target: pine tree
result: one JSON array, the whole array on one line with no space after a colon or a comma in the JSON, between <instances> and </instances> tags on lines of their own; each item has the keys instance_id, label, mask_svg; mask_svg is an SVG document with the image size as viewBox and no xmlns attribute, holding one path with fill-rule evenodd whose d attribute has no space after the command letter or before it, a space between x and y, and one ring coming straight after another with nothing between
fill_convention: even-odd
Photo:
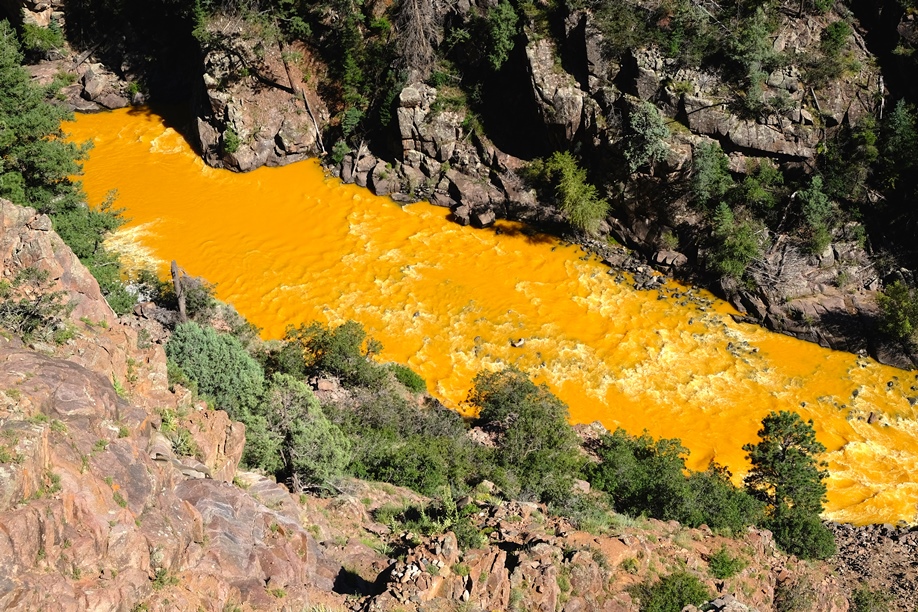
<instances>
[{"instance_id":1,"label":"pine tree","mask_svg":"<svg viewBox=\"0 0 918 612\"><path fill-rule=\"evenodd\" d=\"M744 479L750 493L765 503L769 517L765 524L774 532L776 541L783 550L804 558L825 558L835 553L833 534L818 520L826 499L827 488L824 481L828 477L827 464L817 456L827 448L816 440L812 420L804 422L798 414L787 411L771 412L762 422L762 428L758 433L760 440L759 444L747 444L743 447L753 467Z\"/></svg>"},{"instance_id":2,"label":"pine tree","mask_svg":"<svg viewBox=\"0 0 918 612\"><path fill-rule=\"evenodd\" d=\"M134 299L125 289L120 277L121 269L117 256L105 250L102 244L105 235L116 228L123 222L108 200L97 208L87 207L80 183L70 178L82 172L80 163L89 149L89 144L76 145L66 140L60 122L73 118L72 113L48 100L55 90L34 85L28 73L22 66L23 57L14 31L7 21L0 21L0 196L20 205L33 207L52 218L55 230L96 278L111 306L120 314L133 308Z\"/></svg>"},{"instance_id":3,"label":"pine tree","mask_svg":"<svg viewBox=\"0 0 918 612\"><path fill-rule=\"evenodd\" d=\"M757 445L747 444L742 449L748 452L747 459L752 463L752 468L745 478L745 483L755 497L766 503L771 512L777 512L784 508L794 508L817 514L821 513L827 490L824 481L828 476L825 462L818 460L818 455L827 449L816 440L812 420L805 422L794 411L771 412L762 422L762 428L758 433L760 441Z\"/></svg>"},{"instance_id":4,"label":"pine tree","mask_svg":"<svg viewBox=\"0 0 918 612\"><path fill-rule=\"evenodd\" d=\"M70 112L61 107L50 104L45 97L46 91L30 82L30 77L22 67L23 59L14 30L5 20L0 25L0 160L0 196L22 205L31 206L46 214L76 205L81 198L79 185L68 178L80 172L79 160L86 154L87 147L79 147L65 140L60 121L73 118Z\"/></svg>"}]
</instances>

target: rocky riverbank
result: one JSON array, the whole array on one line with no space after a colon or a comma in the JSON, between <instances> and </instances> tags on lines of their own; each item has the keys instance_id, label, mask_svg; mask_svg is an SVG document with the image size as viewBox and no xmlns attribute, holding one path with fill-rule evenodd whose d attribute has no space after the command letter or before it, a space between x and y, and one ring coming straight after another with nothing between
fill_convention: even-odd
<instances>
[{"instance_id":1,"label":"rocky riverbank","mask_svg":"<svg viewBox=\"0 0 918 612\"><path fill-rule=\"evenodd\" d=\"M831 139L883 112L889 83L903 80L883 73L893 56L885 46L874 54L879 29L894 29L897 39L910 40L910 18L890 9L880 17L858 8L868 31L843 6L822 13L779 11L768 54L783 58L780 66L765 74L757 95L768 112L749 113L729 70L721 66L694 67L653 43L624 47L610 38L603 11L565 7L549 14L549 31L540 12L519 17L519 33L499 75L511 90L496 89L485 79L474 105L450 78L435 86L418 77L394 84L386 126L368 125L367 137L349 149L339 137L344 126L365 116L341 111L347 104L321 51L323 39L286 42L268 23L230 12L205 20L183 44L198 45L199 57L190 57L180 72L199 75L190 95L192 119L182 126L209 165L243 171L324 155L332 174L403 203L424 199L451 209L457 223L487 226L497 218L516 219L565 232L565 217L523 178L529 160L553 150L576 150L614 203L612 213L600 224L600 239L574 237L605 255L608 236L629 248L628 272L642 264L709 288L736 306L746 321L828 347L871 356L886 364L912 369L916 359L910 347L879 332L876 296L890 281L913 276L891 254L881 235L868 241L854 222L837 226L822 251L811 253L786 223L794 195L786 202L781 224L758 232L764 249L739 280L718 277L708 270L710 221L693 203L686 186L693 180L693 159L701 146L717 145L727 154L729 170L740 182L753 175L763 162L797 178L815 171ZM140 103L171 88L148 89L144 80L159 83L164 66L142 62L120 43L106 46L104 35L96 47L65 46L46 52L32 73L44 84L65 73L76 81L61 90L61 100L82 113ZM668 128L658 162L625 172L622 155L633 139L629 119L644 104L652 104ZM437 17L438 41L449 33L473 30L491 7L486 3L462 3ZM849 68L816 81L812 75L826 51L826 31L839 22L854 24L839 50ZM63 29L87 16L69 11L67 4L22 4L24 24ZM142 16L127 12L117 17L140 36L149 26ZM189 16L181 12L161 17L173 24L189 24ZM380 19L387 15L385 6L374 4L368 12ZM870 191L865 197L875 204L883 195ZM653 2L640 11L658 10Z\"/></svg>"}]
</instances>

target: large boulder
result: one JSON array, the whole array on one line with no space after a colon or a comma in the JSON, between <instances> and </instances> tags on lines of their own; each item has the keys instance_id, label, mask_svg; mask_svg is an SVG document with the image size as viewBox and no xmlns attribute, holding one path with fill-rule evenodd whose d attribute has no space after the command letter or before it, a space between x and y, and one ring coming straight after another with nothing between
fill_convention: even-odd
<instances>
[{"instance_id":1,"label":"large boulder","mask_svg":"<svg viewBox=\"0 0 918 612\"><path fill-rule=\"evenodd\" d=\"M580 87L573 76L558 67L558 52L554 44L547 38L538 38L529 42L526 47L527 64L530 76L534 101L551 140L555 146L562 148L572 143L592 126L598 106Z\"/></svg>"},{"instance_id":2,"label":"large boulder","mask_svg":"<svg viewBox=\"0 0 918 612\"><path fill-rule=\"evenodd\" d=\"M308 60L309 51L300 44L288 50L259 36L259 27L239 19L219 17L207 22L214 40L205 45L203 60L203 95L197 99L197 133L204 159L210 165L245 172L264 165L276 166L318 155L323 151L320 132L329 119L328 112L314 91L307 87L303 67ZM300 63L290 60L291 51L304 58Z\"/></svg>"}]
</instances>

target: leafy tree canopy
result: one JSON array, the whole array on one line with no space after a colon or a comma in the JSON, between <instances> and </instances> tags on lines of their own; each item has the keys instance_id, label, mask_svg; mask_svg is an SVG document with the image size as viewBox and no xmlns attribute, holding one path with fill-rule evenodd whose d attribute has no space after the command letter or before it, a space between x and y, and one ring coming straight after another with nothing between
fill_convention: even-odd
<instances>
[{"instance_id":1,"label":"leafy tree canopy","mask_svg":"<svg viewBox=\"0 0 918 612\"><path fill-rule=\"evenodd\" d=\"M503 486L512 494L522 493L548 501L560 499L569 494L574 476L578 473L581 461L578 440L568 421L568 408L544 385L536 385L522 372L512 368L497 372L480 372L474 380L468 403L478 409L478 423L498 428L500 432L497 451L494 458L495 464L505 470Z\"/></svg>"}]
</instances>

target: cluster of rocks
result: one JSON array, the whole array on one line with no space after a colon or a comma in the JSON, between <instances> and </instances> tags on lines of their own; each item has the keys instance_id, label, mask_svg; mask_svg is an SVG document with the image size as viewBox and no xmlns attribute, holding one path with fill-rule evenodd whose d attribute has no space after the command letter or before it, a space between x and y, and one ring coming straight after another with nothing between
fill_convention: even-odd
<instances>
[{"instance_id":1,"label":"cluster of rocks","mask_svg":"<svg viewBox=\"0 0 918 612\"><path fill-rule=\"evenodd\" d=\"M483 135L467 127L467 111L442 109L438 104L439 90L423 83L410 83L400 91L397 117L401 148L395 161L381 159L364 149L349 153L334 170L343 181L367 187L376 194L388 196L397 202L406 203L425 199L436 205L450 208L456 221L464 225L489 226L498 218L518 218L533 221L556 221L561 219L556 212L538 205L534 193L525 186L515 170L522 166L522 162L500 151Z\"/></svg>"},{"instance_id":2,"label":"cluster of rocks","mask_svg":"<svg viewBox=\"0 0 918 612\"><path fill-rule=\"evenodd\" d=\"M637 527L622 526L603 536L576 530L565 520L549 516L546 507L533 503L497 502L480 498L458 502L477 529L489 535L487 545L462 551L453 532L418 539L419 535L406 532L391 534L398 547L408 544L408 551L386 572L381 592L368 597L364 610L442 610L460 606L469 610L515 609L540 610L593 610L630 611L637 608L633 587L645 581L656 567L682 567L699 576L718 596L699 609L738 612L772 609L778 584L803 579L810 585L816 610L847 611L847 601L834 577L779 554L769 532L751 530L738 541L723 539L704 527L691 531L673 522L647 521ZM750 565L728 581L708 578L707 558L722 546L749 561Z\"/></svg>"},{"instance_id":3,"label":"cluster of rocks","mask_svg":"<svg viewBox=\"0 0 918 612\"><path fill-rule=\"evenodd\" d=\"M210 165L245 172L264 165L277 166L325 154L321 131L329 121L328 110L312 88L306 87L309 72L316 69L308 49L302 44L286 46L269 42L271 37L262 35L261 28L234 16L222 16L207 21L208 36L203 44L203 95L196 98L197 136L205 162Z\"/></svg>"},{"instance_id":4,"label":"cluster of rocks","mask_svg":"<svg viewBox=\"0 0 918 612\"><path fill-rule=\"evenodd\" d=\"M918 599L918 527L902 525L879 524L858 527L848 524L831 524L839 551L835 561L838 573L842 580L847 583L852 591L861 586L893 596L893 611L912 612L915 603Z\"/></svg>"}]
</instances>

